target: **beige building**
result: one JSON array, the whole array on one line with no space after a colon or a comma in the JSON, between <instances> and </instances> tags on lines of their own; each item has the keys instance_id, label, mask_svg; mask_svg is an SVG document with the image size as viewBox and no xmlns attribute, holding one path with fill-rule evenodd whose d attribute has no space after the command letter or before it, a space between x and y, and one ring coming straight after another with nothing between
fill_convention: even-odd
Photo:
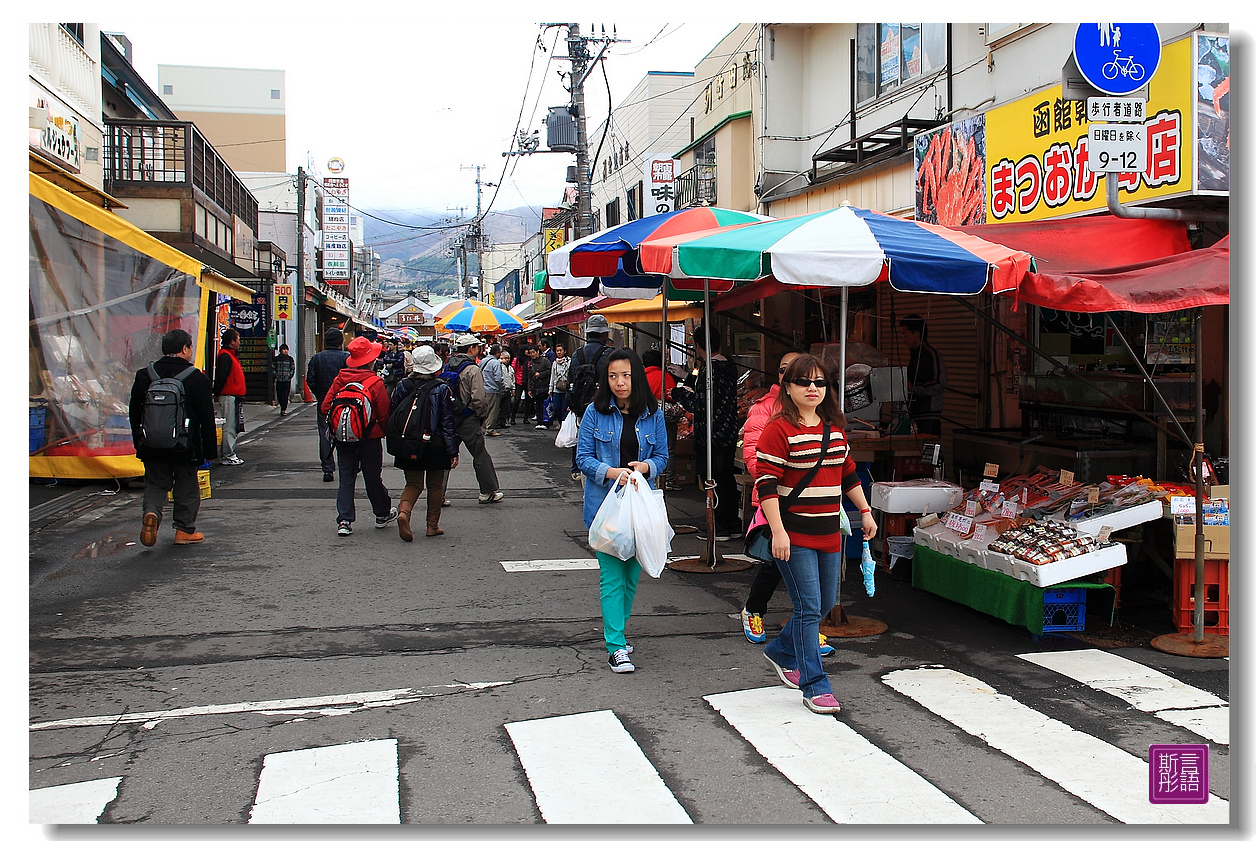
<instances>
[{"instance_id":1,"label":"beige building","mask_svg":"<svg viewBox=\"0 0 1256 841\"><path fill-rule=\"evenodd\" d=\"M285 71L279 70L165 65L158 65L158 92L161 98L181 119L193 122L233 170L253 172L286 172L286 92Z\"/></svg>"}]
</instances>

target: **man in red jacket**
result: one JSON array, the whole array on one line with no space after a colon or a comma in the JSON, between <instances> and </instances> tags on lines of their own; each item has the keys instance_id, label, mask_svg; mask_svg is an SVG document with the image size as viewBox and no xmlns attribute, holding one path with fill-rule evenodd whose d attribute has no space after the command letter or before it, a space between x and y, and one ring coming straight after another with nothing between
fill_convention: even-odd
<instances>
[{"instance_id":1,"label":"man in red jacket","mask_svg":"<svg viewBox=\"0 0 1256 841\"><path fill-rule=\"evenodd\" d=\"M335 440L334 423L328 423L333 429L340 481L337 498L337 531L340 536L351 536L355 513L354 498L357 474L362 473L367 494L376 517L375 528L385 528L398 517L397 507L392 507L389 493L382 481L383 452L382 441L385 436L390 407L390 398L383 382L373 369L373 364L384 347L360 335L349 342L346 366L336 375L320 406L320 412L328 413L342 388L352 382L361 383L367 394L371 408L371 417L362 433L360 441L355 443Z\"/></svg>"},{"instance_id":2,"label":"man in red jacket","mask_svg":"<svg viewBox=\"0 0 1256 841\"><path fill-rule=\"evenodd\" d=\"M240 347L240 337L238 331L229 327L221 335L221 349L216 359L214 372L213 397L219 400L220 408L224 421L222 447L223 456L220 465L239 465L245 463L234 451L239 430L241 402L246 392L244 373L237 354Z\"/></svg>"}]
</instances>

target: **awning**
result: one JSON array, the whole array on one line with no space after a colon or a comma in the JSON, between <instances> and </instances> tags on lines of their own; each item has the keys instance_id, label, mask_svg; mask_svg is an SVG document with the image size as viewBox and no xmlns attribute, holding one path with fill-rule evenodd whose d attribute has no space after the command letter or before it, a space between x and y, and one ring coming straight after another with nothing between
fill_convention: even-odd
<instances>
[{"instance_id":1,"label":"awning","mask_svg":"<svg viewBox=\"0 0 1256 841\"><path fill-rule=\"evenodd\" d=\"M662 293L651 300L631 300L623 303L597 309L592 312L605 316L610 323L662 322ZM667 314L669 322L677 322L692 318L700 319L703 314L703 307L677 303L668 307Z\"/></svg>"},{"instance_id":2,"label":"awning","mask_svg":"<svg viewBox=\"0 0 1256 841\"><path fill-rule=\"evenodd\" d=\"M560 327L584 321L589 312L593 309L618 303L618 299L612 299L605 296L598 296L588 299L574 298L560 308L549 313L542 314L539 319L543 328L549 328Z\"/></svg>"},{"instance_id":3,"label":"awning","mask_svg":"<svg viewBox=\"0 0 1256 841\"><path fill-rule=\"evenodd\" d=\"M533 284L534 282L534 292L543 292L547 291L546 287L547 275L547 271L543 269L534 273Z\"/></svg>"},{"instance_id":4,"label":"awning","mask_svg":"<svg viewBox=\"0 0 1256 841\"><path fill-rule=\"evenodd\" d=\"M198 285L216 293L223 294L240 301L251 303L258 293L248 287L208 269L204 269L199 276Z\"/></svg>"},{"instance_id":5,"label":"awning","mask_svg":"<svg viewBox=\"0 0 1256 841\"><path fill-rule=\"evenodd\" d=\"M1122 311L1145 313L1161 313L1202 306L1229 304L1229 236L1211 247L1102 271L1066 274L1028 273L1017 292L1018 303L1027 303L1059 310L1092 313Z\"/></svg>"},{"instance_id":6,"label":"awning","mask_svg":"<svg viewBox=\"0 0 1256 841\"><path fill-rule=\"evenodd\" d=\"M535 312L535 297L513 307L508 311L513 315L520 319L525 321L530 319Z\"/></svg>"},{"instance_id":7,"label":"awning","mask_svg":"<svg viewBox=\"0 0 1256 841\"><path fill-rule=\"evenodd\" d=\"M128 205L64 169L49 161L32 151L29 155L29 170L66 191L92 204L107 210L111 208L127 208Z\"/></svg>"},{"instance_id":8,"label":"awning","mask_svg":"<svg viewBox=\"0 0 1256 841\"><path fill-rule=\"evenodd\" d=\"M1037 270L1053 274L1103 271L1191 251L1185 223L1165 220L1125 219L1105 214L1101 215L1018 223L951 226L951 229L1032 254L1037 262Z\"/></svg>"}]
</instances>

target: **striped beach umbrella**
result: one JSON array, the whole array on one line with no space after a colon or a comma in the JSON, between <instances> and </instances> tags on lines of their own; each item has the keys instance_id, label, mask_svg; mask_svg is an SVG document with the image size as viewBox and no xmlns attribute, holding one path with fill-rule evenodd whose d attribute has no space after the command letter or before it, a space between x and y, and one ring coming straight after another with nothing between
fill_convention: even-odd
<instances>
[{"instance_id":1,"label":"striped beach umbrella","mask_svg":"<svg viewBox=\"0 0 1256 841\"><path fill-rule=\"evenodd\" d=\"M470 332L479 333L515 333L525 328L525 322L516 317L506 310L486 304L473 303L437 320L436 325L438 329L462 333Z\"/></svg>"}]
</instances>

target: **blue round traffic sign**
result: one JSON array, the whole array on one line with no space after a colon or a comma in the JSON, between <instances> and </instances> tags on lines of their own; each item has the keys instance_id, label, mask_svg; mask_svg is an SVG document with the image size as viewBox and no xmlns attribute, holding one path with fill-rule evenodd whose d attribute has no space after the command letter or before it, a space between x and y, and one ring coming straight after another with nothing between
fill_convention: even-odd
<instances>
[{"instance_id":1,"label":"blue round traffic sign","mask_svg":"<svg viewBox=\"0 0 1256 841\"><path fill-rule=\"evenodd\" d=\"M1161 43L1156 25L1152 23L1084 23L1078 25L1074 45L1074 57L1079 70L1090 85L1100 91L1113 96L1127 95L1145 86L1156 72L1161 57Z\"/></svg>"}]
</instances>

